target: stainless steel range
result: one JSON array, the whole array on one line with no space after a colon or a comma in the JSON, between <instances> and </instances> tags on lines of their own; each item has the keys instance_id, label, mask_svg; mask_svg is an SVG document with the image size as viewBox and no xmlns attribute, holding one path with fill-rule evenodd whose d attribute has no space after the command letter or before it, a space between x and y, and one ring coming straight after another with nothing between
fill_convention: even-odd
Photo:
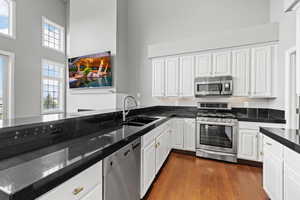
<instances>
[{"instance_id":1,"label":"stainless steel range","mask_svg":"<svg viewBox=\"0 0 300 200\"><path fill-rule=\"evenodd\" d=\"M214 159L221 160L229 162L237 162L237 146L238 122L234 114L231 113L227 103L198 103L198 111L196 121L196 156Z\"/></svg>"}]
</instances>

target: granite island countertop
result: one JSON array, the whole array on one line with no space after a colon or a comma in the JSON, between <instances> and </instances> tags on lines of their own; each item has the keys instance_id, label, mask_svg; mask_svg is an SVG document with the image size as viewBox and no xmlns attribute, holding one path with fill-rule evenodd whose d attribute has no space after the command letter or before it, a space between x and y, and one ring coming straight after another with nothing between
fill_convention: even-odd
<instances>
[{"instance_id":1,"label":"granite island countertop","mask_svg":"<svg viewBox=\"0 0 300 200\"><path fill-rule=\"evenodd\" d=\"M300 154L300 134L299 130L291 129L270 128L261 127L260 130L261 133L271 138L283 145Z\"/></svg>"}]
</instances>

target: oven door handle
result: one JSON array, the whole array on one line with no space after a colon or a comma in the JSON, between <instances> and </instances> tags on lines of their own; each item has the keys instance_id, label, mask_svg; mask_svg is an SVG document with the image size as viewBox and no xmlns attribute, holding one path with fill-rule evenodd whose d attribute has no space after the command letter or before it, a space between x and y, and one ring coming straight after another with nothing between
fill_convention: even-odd
<instances>
[{"instance_id":1,"label":"oven door handle","mask_svg":"<svg viewBox=\"0 0 300 200\"><path fill-rule=\"evenodd\" d=\"M211 122L201 121L197 121L197 124L202 125L200 124L207 125L217 125L215 126L219 125L224 126L228 126L233 127L237 125L234 123L229 123L215 122Z\"/></svg>"}]
</instances>

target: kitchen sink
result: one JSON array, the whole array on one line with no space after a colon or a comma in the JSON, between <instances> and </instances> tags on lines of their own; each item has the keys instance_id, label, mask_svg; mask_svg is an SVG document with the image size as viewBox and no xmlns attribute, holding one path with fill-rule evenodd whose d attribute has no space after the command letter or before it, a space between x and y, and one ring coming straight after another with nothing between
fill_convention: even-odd
<instances>
[{"instance_id":1,"label":"kitchen sink","mask_svg":"<svg viewBox=\"0 0 300 200\"><path fill-rule=\"evenodd\" d=\"M124 121L123 125L134 126L143 126L155 121L159 119L160 118L149 117L141 116L138 116L130 118L125 122Z\"/></svg>"}]
</instances>

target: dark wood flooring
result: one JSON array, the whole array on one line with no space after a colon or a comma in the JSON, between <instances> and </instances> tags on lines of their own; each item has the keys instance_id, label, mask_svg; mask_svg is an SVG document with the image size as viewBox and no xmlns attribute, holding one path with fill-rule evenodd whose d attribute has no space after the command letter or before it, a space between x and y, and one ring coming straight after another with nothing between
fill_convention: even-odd
<instances>
[{"instance_id":1,"label":"dark wood flooring","mask_svg":"<svg viewBox=\"0 0 300 200\"><path fill-rule=\"evenodd\" d=\"M199 158L192 156L176 153L171 153L171 154L166 164L145 198L145 200L268 200L267 196L263 190L262 185L262 169L260 168L252 167L244 165L232 164Z\"/></svg>"}]
</instances>

